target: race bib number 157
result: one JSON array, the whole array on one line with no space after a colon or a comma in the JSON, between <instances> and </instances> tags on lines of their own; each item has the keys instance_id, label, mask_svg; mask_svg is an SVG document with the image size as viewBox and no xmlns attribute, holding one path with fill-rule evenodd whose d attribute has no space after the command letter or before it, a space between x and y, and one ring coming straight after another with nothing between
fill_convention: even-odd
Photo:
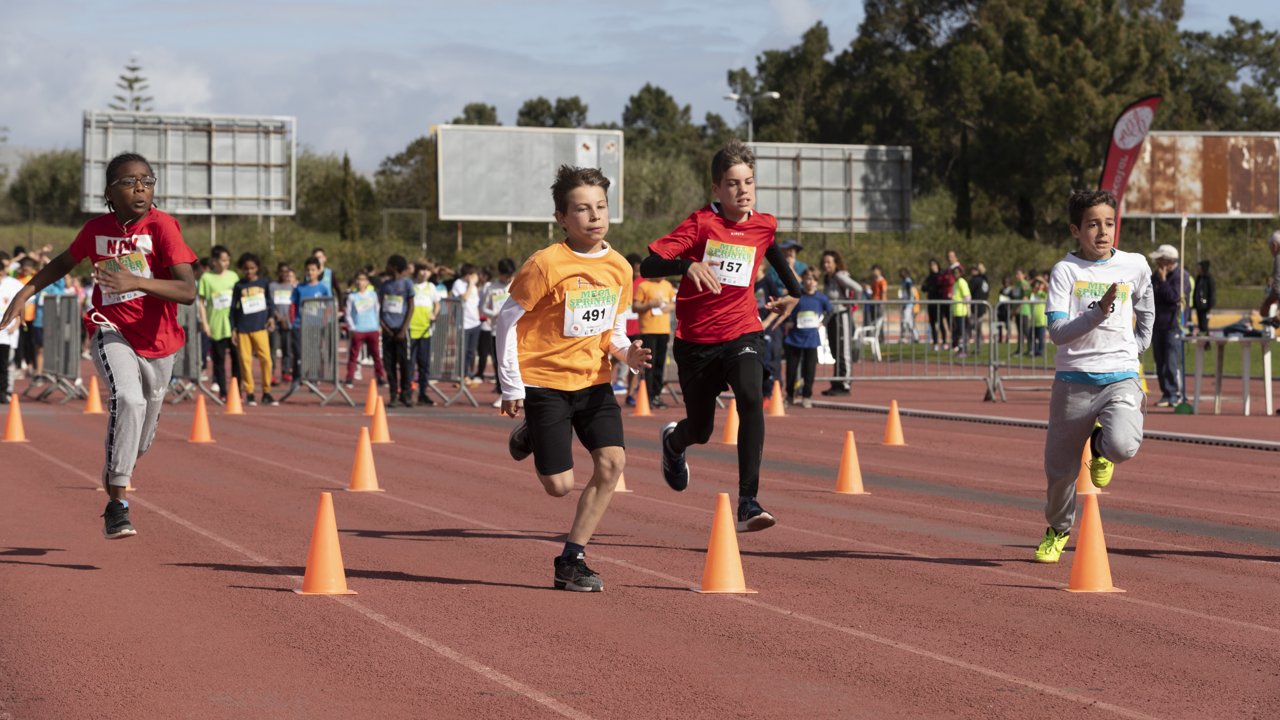
<instances>
[{"instance_id":1,"label":"race bib number 157","mask_svg":"<svg viewBox=\"0 0 1280 720\"><path fill-rule=\"evenodd\" d=\"M753 280L752 275L754 268L755 248L751 246L731 244L708 238L703 260L705 263L712 264L720 284L741 287L750 287Z\"/></svg>"}]
</instances>

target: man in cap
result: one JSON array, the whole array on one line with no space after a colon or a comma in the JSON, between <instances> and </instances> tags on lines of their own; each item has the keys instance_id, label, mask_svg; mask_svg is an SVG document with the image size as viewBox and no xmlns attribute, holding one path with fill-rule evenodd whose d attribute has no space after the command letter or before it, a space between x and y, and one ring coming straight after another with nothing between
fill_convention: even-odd
<instances>
[{"instance_id":1,"label":"man in cap","mask_svg":"<svg viewBox=\"0 0 1280 720\"><path fill-rule=\"evenodd\" d=\"M1189 277L1179 264L1179 253L1173 245L1163 244L1149 255L1156 265L1152 280L1155 310L1152 344L1161 396L1155 407L1169 407L1187 401L1182 381L1182 332L1179 314L1182 310L1182 303L1191 299L1192 289Z\"/></svg>"}]
</instances>

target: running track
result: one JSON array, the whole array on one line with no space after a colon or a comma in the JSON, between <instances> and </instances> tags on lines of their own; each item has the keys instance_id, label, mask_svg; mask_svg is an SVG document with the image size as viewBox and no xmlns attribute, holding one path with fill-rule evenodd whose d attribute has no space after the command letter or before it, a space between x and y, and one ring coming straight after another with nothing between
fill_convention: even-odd
<instances>
[{"instance_id":1,"label":"running track","mask_svg":"<svg viewBox=\"0 0 1280 720\"><path fill-rule=\"evenodd\" d=\"M1171 718L1276 717L1280 712L1280 475L1277 454L1149 441L1100 500L1113 577L1126 594L1066 594L1071 554L1057 567L1028 562L1042 531L1041 430L910 418L904 423L909 448L882 447L884 415L814 408L769 421L761 498L781 523L767 532L739 537L751 596L696 596L716 493L736 491L735 449L718 443L691 451L692 485L683 495L668 491L659 476L656 434L678 411L628 419L628 495L617 495L587 556L608 587L596 596L550 590L550 572L575 502L544 495L528 461L516 465L505 453L509 422L490 409L399 409L390 415L393 445L374 446L382 494L334 493L348 582L360 595L338 598L297 596L319 492L346 487L361 416L359 410L310 406L254 408L237 418L210 411L216 446L189 445L192 405L165 408L157 444L139 465L132 501L138 537L109 543L100 536L102 420L69 406L26 403L23 412L30 445L0 444L5 500L0 553L0 718L439 718L936 717ZM868 497L831 494L844 430L855 430ZM590 460L577 452L582 478Z\"/></svg>"}]
</instances>

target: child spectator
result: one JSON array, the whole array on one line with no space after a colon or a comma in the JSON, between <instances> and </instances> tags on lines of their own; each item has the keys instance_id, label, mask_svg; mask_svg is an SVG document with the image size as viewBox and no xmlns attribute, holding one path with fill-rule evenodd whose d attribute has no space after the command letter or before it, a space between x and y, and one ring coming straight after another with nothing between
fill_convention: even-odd
<instances>
[{"instance_id":1,"label":"child spectator","mask_svg":"<svg viewBox=\"0 0 1280 720\"><path fill-rule=\"evenodd\" d=\"M953 264L950 271L953 281L951 299L951 339L952 351L959 358L967 357L967 332L970 309L971 294L969 286L964 276L963 268L958 264Z\"/></svg>"},{"instance_id":2,"label":"child spectator","mask_svg":"<svg viewBox=\"0 0 1280 720\"><path fill-rule=\"evenodd\" d=\"M0 326L0 405L9 403L10 387L9 365L12 355L17 348L18 340L18 333L16 328L6 329ZM0 250L0 314L7 314L8 308L24 285L8 274L7 269L10 262L10 257L8 253Z\"/></svg>"},{"instance_id":3,"label":"child spectator","mask_svg":"<svg viewBox=\"0 0 1280 720\"><path fill-rule=\"evenodd\" d=\"M847 271L844 260L837 250L825 250L821 257L822 281L824 292L833 308L827 315L825 329L831 351L835 358L835 378L847 377L849 373L848 365L850 334L849 304L839 302L862 296L863 286L852 278ZM833 380L830 387L821 393L825 396L844 396L850 394L849 382L842 380Z\"/></svg>"},{"instance_id":4,"label":"child spectator","mask_svg":"<svg viewBox=\"0 0 1280 720\"><path fill-rule=\"evenodd\" d=\"M379 342L380 320L380 305L377 291L371 286L368 274L362 271L357 274L353 291L348 294L346 300L346 315L349 335L346 386L351 387L354 382L360 349L364 347L373 360L377 383L382 384L386 379Z\"/></svg>"},{"instance_id":5,"label":"child spectator","mask_svg":"<svg viewBox=\"0 0 1280 720\"><path fill-rule=\"evenodd\" d=\"M241 376L248 406L256 405L254 397L255 384L252 369L253 356L258 358L262 381L262 405L279 405L272 396L273 362L270 349L269 335L275 330L275 313L274 300L269 291L270 282L259 275L260 260L254 253L243 253L237 261L237 266L244 278L234 286L231 311L232 331L232 342L238 349Z\"/></svg>"},{"instance_id":6,"label":"child spectator","mask_svg":"<svg viewBox=\"0 0 1280 720\"><path fill-rule=\"evenodd\" d=\"M320 261L313 257L306 258L304 269L306 281L294 287L291 303L294 309L294 316L291 333L293 346L295 350L292 371L292 379L288 389L281 401L287 400L298 388L301 380L301 356L303 351L301 343L304 302L309 299L332 297L331 290L320 282L321 271Z\"/></svg>"},{"instance_id":7,"label":"child spectator","mask_svg":"<svg viewBox=\"0 0 1280 720\"><path fill-rule=\"evenodd\" d=\"M676 289L666 278L646 279L638 285L631 307L639 315L638 328L642 345L652 352L651 368L644 374L649 404L655 408L664 408L665 404L661 399L666 358L671 329L671 313L675 306Z\"/></svg>"},{"instance_id":8,"label":"child spectator","mask_svg":"<svg viewBox=\"0 0 1280 720\"><path fill-rule=\"evenodd\" d=\"M461 301L463 310L463 345L461 374L467 385L477 384L479 380L474 377L481 325L479 308L480 304L478 281L478 269L472 264L463 264L451 289L451 295Z\"/></svg>"},{"instance_id":9,"label":"child spectator","mask_svg":"<svg viewBox=\"0 0 1280 720\"><path fill-rule=\"evenodd\" d=\"M297 351L292 334L293 307L292 303L293 291L297 284L294 272L287 263L281 262L277 264L276 281L269 284L269 289L273 302L275 325L276 330L272 335L272 356L280 355L281 383L288 383L292 381L293 358Z\"/></svg>"},{"instance_id":10,"label":"child spectator","mask_svg":"<svg viewBox=\"0 0 1280 720\"><path fill-rule=\"evenodd\" d=\"M1040 275L1032 282L1031 303L1031 323L1034 342L1033 349L1031 353L1031 357L1042 357L1045 353L1045 344L1048 322L1046 308L1046 300L1048 296L1049 287L1047 281Z\"/></svg>"},{"instance_id":11,"label":"child spectator","mask_svg":"<svg viewBox=\"0 0 1280 720\"><path fill-rule=\"evenodd\" d=\"M929 301L952 300L953 276L951 271L941 271L938 260L931 258L928 262L929 273L926 277L923 288ZM929 317L932 349L936 351L945 349L947 342L947 334L949 318L948 306L938 302L932 302L927 305L927 313Z\"/></svg>"},{"instance_id":12,"label":"child spectator","mask_svg":"<svg viewBox=\"0 0 1280 720\"><path fill-rule=\"evenodd\" d=\"M919 291L915 286L910 270L903 266L899 271L900 282L899 299L904 301L901 312L899 332L899 343L909 342L914 343L919 342L920 338L916 325L916 316L919 310Z\"/></svg>"},{"instance_id":13,"label":"child spectator","mask_svg":"<svg viewBox=\"0 0 1280 720\"><path fill-rule=\"evenodd\" d=\"M490 319L495 318L509 295L509 289L516 270L514 261L509 258L502 258L498 264L498 277L487 282L482 288L481 315ZM486 338L482 325L482 332L480 338L480 358L476 376L482 378L487 359L491 354L494 359L494 364L496 392L501 393L501 379L497 375L496 345L491 331ZM501 399L497 398L492 405L496 408L501 406Z\"/></svg>"},{"instance_id":14,"label":"child spectator","mask_svg":"<svg viewBox=\"0 0 1280 720\"><path fill-rule=\"evenodd\" d=\"M220 398L225 402L228 391L226 364L232 353L231 305L234 288L239 279L238 275L229 269L230 253L226 247L218 245L211 250L209 261L210 270L201 276L198 285L198 294L202 301L198 306L202 332L208 337L211 343L210 351L213 364L213 376ZM239 380L239 363L232 361L232 375Z\"/></svg>"},{"instance_id":15,"label":"child spectator","mask_svg":"<svg viewBox=\"0 0 1280 720\"><path fill-rule=\"evenodd\" d=\"M412 373L408 334L409 324L408 319L413 313L415 290L409 276L408 263L403 256L393 255L388 258L386 269L387 279L380 287L378 293L382 334L382 347L389 393L389 406L398 400L405 407L413 407L411 392Z\"/></svg>"},{"instance_id":16,"label":"child spectator","mask_svg":"<svg viewBox=\"0 0 1280 720\"><path fill-rule=\"evenodd\" d=\"M1210 314L1216 305L1216 286L1214 278L1210 273L1210 260L1202 260L1199 264L1200 273L1195 277L1193 293L1193 305L1195 310L1197 323L1192 332L1207 336L1210 328L1209 323Z\"/></svg>"},{"instance_id":17,"label":"child spectator","mask_svg":"<svg viewBox=\"0 0 1280 720\"><path fill-rule=\"evenodd\" d=\"M819 332L825 316L832 311L832 306L826 295L817 293L818 285L816 272L808 268L802 275L803 292L788 320L784 339L786 358L786 387L788 404L793 404L798 369L804 378L801 394L803 407L810 408L820 340Z\"/></svg>"},{"instance_id":18,"label":"child spectator","mask_svg":"<svg viewBox=\"0 0 1280 720\"><path fill-rule=\"evenodd\" d=\"M418 387L418 404L431 406L435 403L429 394L430 380L431 339L433 326L440 310L440 294L431 280L435 269L427 258L422 258L414 264L414 295L413 310L409 326L409 336L411 360L411 366L416 367Z\"/></svg>"}]
</instances>

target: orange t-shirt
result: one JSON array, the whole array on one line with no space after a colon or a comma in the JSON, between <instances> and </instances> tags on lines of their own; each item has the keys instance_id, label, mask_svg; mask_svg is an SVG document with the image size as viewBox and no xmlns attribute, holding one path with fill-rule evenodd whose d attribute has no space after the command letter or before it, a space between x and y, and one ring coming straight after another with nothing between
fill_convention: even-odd
<instances>
[{"instance_id":1,"label":"orange t-shirt","mask_svg":"<svg viewBox=\"0 0 1280 720\"><path fill-rule=\"evenodd\" d=\"M675 295L675 287L665 279L657 280L645 280L638 287L635 292L634 302L645 303L660 300L664 305L672 301ZM647 309L639 312L639 334L669 334L671 330L671 321L670 314L666 312L655 313L655 309Z\"/></svg>"},{"instance_id":2,"label":"orange t-shirt","mask_svg":"<svg viewBox=\"0 0 1280 720\"><path fill-rule=\"evenodd\" d=\"M888 285L886 278L881 277L872 281L872 292L871 299L876 300L886 300Z\"/></svg>"},{"instance_id":3,"label":"orange t-shirt","mask_svg":"<svg viewBox=\"0 0 1280 720\"><path fill-rule=\"evenodd\" d=\"M632 305L632 268L623 256L610 248L599 256L589 257L573 252L564 241L535 253L527 260L512 282L509 295L525 310L516 327L520 373L525 385L565 391L574 391L610 382L611 370L608 351L617 317Z\"/></svg>"}]
</instances>

